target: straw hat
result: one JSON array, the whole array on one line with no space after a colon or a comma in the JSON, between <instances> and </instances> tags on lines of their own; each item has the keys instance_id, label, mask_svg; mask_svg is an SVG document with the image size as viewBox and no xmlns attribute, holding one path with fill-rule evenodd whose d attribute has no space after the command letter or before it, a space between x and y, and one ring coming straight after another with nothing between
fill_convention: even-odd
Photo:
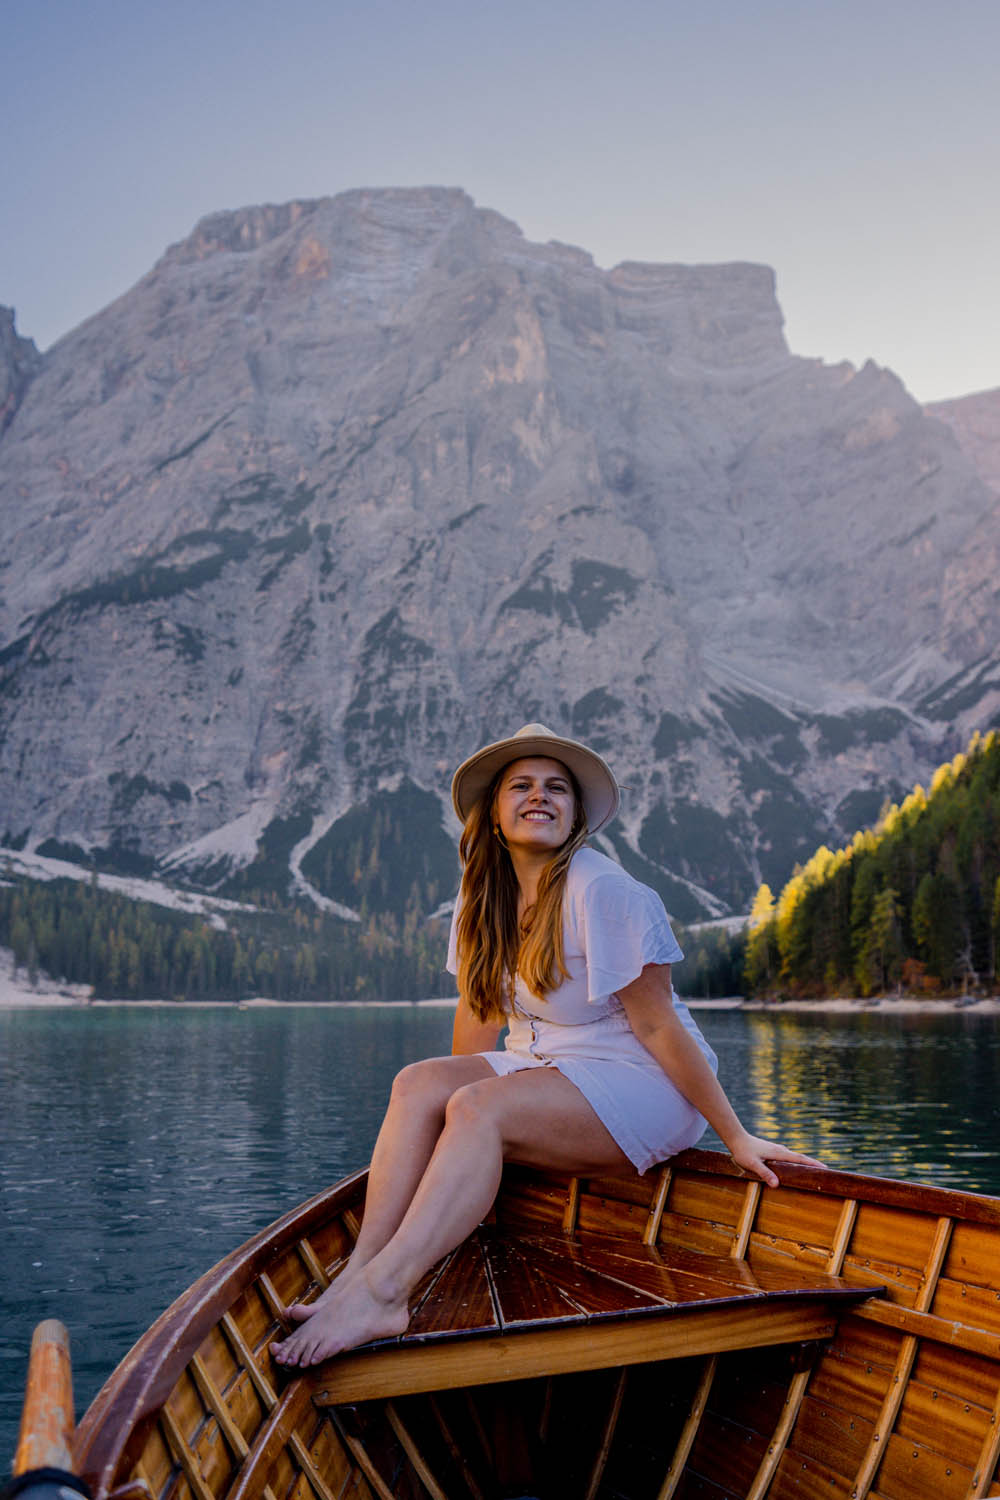
<instances>
[{"instance_id":1,"label":"straw hat","mask_svg":"<svg viewBox=\"0 0 1000 1500\"><path fill-rule=\"evenodd\" d=\"M542 724L532 723L522 727L512 736L486 746L463 762L455 773L452 784L453 804L460 820L464 822L476 801L485 794L498 771L511 762L525 757L542 756L559 760L572 771L580 787L589 832L593 833L612 819L619 807L619 788L613 773L602 757L579 742L558 736Z\"/></svg>"}]
</instances>

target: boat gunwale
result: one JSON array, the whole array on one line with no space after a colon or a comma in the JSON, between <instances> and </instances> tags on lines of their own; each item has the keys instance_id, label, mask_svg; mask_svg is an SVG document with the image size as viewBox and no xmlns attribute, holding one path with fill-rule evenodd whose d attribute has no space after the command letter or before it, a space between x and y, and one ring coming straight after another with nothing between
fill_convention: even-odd
<instances>
[{"instance_id":1,"label":"boat gunwale","mask_svg":"<svg viewBox=\"0 0 1000 1500\"><path fill-rule=\"evenodd\" d=\"M155 1416L189 1362L223 1314L283 1249L337 1212L346 1210L362 1196L369 1170L364 1167L285 1213L216 1263L175 1299L128 1351L97 1394L75 1432L73 1448L76 1467L97 1495L111 1490L124 1457L134 1445L135 1437Z\"/></svg>"},{"instance_id":2,"label":"boat gunwale","mask_svg":"<svg viewBox=\"0 0 1000 1500\"><path fill-rule=\"evenodd\" d=\"M816 1168L776 1161L771 1163L780 1179L779 1186L831 1196L839 1199L852 1198L859 1202L919 1211L963 1221L1000 1227L1000 1197L956 1189L827 1168ZM690 1148L669 1160L675 1171L691 1170L706 1171L710 1162L712 1173L744 1181L752 1180L726 1153Z\"/></svg>"}]
</instances>

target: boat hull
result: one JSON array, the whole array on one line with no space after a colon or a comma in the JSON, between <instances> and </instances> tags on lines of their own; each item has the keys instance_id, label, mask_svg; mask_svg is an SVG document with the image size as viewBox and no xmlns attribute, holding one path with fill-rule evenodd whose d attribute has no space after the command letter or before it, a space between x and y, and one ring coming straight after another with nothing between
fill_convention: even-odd
<instances>
[{"instance_id":1,"label":"boat hull","mask_svg":"<svg viewBox=\"0 0 1000 1500\"><path fill-rule=\"evenodd\" d=\"M350 1495L490 1500L506 1495L629 1497L771 1500L974 1500L1000 1494L1000 1200L852 1175L785 1166L775 1190L748 1180L719 1153L691 1151L641 1178L582 1180L509 1168L495 1210L495 1229L506 1236L640 1247L651 1262L723 1256L742 1268L832 1276L874 1296L814 1325L772 1325L762 1307L757 1338L747 1317L746 1347L676 1345L664 1359L637 1321L597 1359L597 1319L579 1319L562 1336L555 1370L527 1359L528 1342L509 1337L504 1360L482 1356L483 1343L469 1342L467 1383L452 1355L448 1384L416 1374L410 1385L364 1399L336 1395L336 1362L288 1379L267 1353L289 1302L314 1295L346 1263L363 1209L366 1174L357 1174L284 1217L201 1278L140 1340L97 1397L75 1434L74 1457L96 1500L334 1500Z\"/></svg>"}]
</instances>

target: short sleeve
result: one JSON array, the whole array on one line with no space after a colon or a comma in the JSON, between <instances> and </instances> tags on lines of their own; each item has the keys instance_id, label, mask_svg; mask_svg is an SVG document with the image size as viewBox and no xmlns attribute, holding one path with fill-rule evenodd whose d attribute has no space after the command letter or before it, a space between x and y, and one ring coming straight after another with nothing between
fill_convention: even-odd
<instances>
[{"instance_id":1,"label":"short sleeve","mask_svg":"<svg viewBox=\"0 0 1000 1500\"><path fill-rule=\"evenodd\" d=\"M654 891L636 881L609 873L589 882L583 893L581 935L587 968L587 997L590 1004L604 1000L638 978L646 964L674 964L684 957L673 933L661 900Z\"/></svg>"},{"instance_id":2,"label":"short sleeve","mask_svg":"<svg viewBox=\"0 0 1000 1500\"><path fill-rule=\"evenodd\" d=\"M456 899L452 915L449 937L447 956L445 967L446 971L453 975L457 975L458 971L457 946L457 930L459 911L459 900Z\"/></svg>"}]
</instances>

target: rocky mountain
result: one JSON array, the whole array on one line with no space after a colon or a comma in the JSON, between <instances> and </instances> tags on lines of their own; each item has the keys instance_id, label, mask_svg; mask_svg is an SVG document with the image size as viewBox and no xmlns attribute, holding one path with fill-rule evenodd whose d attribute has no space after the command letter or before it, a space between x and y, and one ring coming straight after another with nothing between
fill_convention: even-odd
<instances>
[{"instance_id":1,"label":"rocky mountain","mask_svg":"<svg viewBox=\"0 0 1000 1500\"><path fill-rule=\"evenodd\" d=\"M41 364L41 357L33 341L19 336L15 328L15 317L13 309L0 306L0 434L9 425L28 385Z\"/></svg>"},{"instance_id":2,"label":"rocky mountain","mask_svg":"<svg viewBox=\"0 0 1000 1500\"><path fill-rule=\"evenodd\" d=\"M972 461L983 481L1000 495L1000 388L955 399L930 404L924 409L932 416L946 423L952 430L964 452Z\"/></svg>"},{"instance_id":3,"label":"rocky mountain","mask_svg":"<svg viewBox=\"0 0 1000 1500\"><path fill-rule=\"evenodd\" d=\"M346 910L430 910L455 887L454 823L446 790L453 765L474 747L533 718L586 739L610 757L629 791L607 847L660 889L681 919L743 909L760 878L782 883L795 860L875 817L887 788L909 788L1000 710L996 546L999 501L946 422L923 411L888 370L827 365L788 353L772 273L763 266L596 265L581 249L528 243L515 225L454 189L369 191L210 216L135 287L48 351L35 367L10 327L2 343L10 411L0 448L0 835L8 846L162 874L231 892L293 888Z\"/></svg>"}]
</instances>

